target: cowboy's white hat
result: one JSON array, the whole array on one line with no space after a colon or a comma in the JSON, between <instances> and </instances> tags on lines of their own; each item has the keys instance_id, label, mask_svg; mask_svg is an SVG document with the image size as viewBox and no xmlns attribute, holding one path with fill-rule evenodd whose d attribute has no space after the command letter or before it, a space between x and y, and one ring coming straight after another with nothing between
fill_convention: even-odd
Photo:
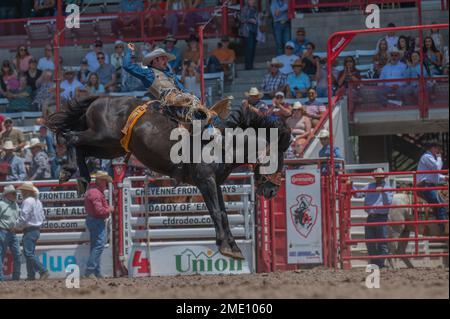
<instances>
[{"instance_id":1,"label":"cowboy's white hat","mask_svg":"<svg viewBox=\"0 0 450 319\"><path fill-rule=\"evenodd\" d=\"M273 60L267 62L268 67L269 66L273 66L272 65L276 66L280 68L284 66L285 65L276 58L271 59Z\"/></svg>"},{"instance_id":2,"label":"cowboy's white hat","mask_svg":"<svg viewBox=\"0 0 450 319\"><path fill-rule=\"evenodd\" d=\"M64 73L75 73L76 71L77 70L73 67L64 67Z\"/></svg>"},{"instance_id":3,"label":"cowboy's white hat","mask_svg":"<svg viewBox=\"0 0 450 319\"><path fill-rule=\"evenodd\" d=\"M14 186L12 185L8 185L4 187L3 191L2 195L3 193L3 196L9 193L16 193L16 190Z\"/></svg>"},{"instance_id":4,"label":"cowboy's white hat","mask_svg":"<svg viewBox=\"0 0 450 319\"><path fill-rule=\"evenodd\" d=\"M245 92L245 96L249 97L250 96L258 96L260 99L264 94L257 89L259 88L253 87L247 92Z\"/></svg>"},{"instance_id":5,"label":"cowboy's white hat","mask_svg":"<svg viewBox=\"0 0 450 319\"><path fill-rule=\"evenodd\" d=\"M154 50L146 55L145 56L143 60L143 64L145 65L149 65L151 62L153 60L158 57L165 56L168 58L168 61L171 61L176 59L175 55L168 53L163 49L162 48L158 48Z\"/></svg>"},{"instance_id":6,"label":"cowboy's white hat","mask_svg":"<svg viewBox=\"0 0 450 319\"><path fill-rule=\"evenodd\" d=\"M11 140L7 140L7 142L6 140L2 147L5 150L15 150L16 148Z\"/></svg>"},{"instance_id":7,"label":"cowboy's white hat","mask_svg":"<svg viewBox=\"0 0 450 319\"><path fill-rule=\"evenodd\" d=\"M383 178L385 177L383 168L378 168L372 172L374 173L373 177L375 178L379 177Z\"/></svg>"},{"instance_id":8,"label":"cowboy's white hat","mask_svg":"<svg viewBox=\"0 0 450 319\"><path fill-rule=\"evenodd\" d=\"M103 171L97 171L94 175L95 178L98 179L105 179L110 183L112 183L112 179L107 172Z\"/></svg>"},{"instance_id":9,"label":"cowboy's white hat","mask_svg":"<svg viewBox=\"0 0 450 319\"><path fill-rule=\"evenodd\" d=\"M395 46L389 51L389 54L396 53L400 53L399 49Z\"/></svg>"},{"instance_id":10,"label":"cowboy's white hat","mask_svg":"<svg viewBox=\"0 0 450 319\"><path fill-rule=\"evenodd\" d=\"M24 182L22 185L17 188L17 190L25 191L29 191L34 193L37 194L39 193L39 190L30 182Z\"/></svg>"},{"instance_id":11,"label":"cowboy's white hat","mask_svg":"<svg viewBox=\"0 0 450 319\"><path fill-rule=\"evenodd\" d=\"M37 146L43 148L44 146L44 144L40 142L39 138L32 138L30 141L30 146L29 144L28 148L32 148Z\"/></svg>"},{"instance_id":12,"label":"cowboy's white hat","mask_svg":"<svg viewBox=\"0 0 450 319\"><path fill-rule=\"evenodd\" d=\"M293 105L293 108L291 109L295 110L304 109L304 107L300 101L296 101Z\"/></svg>"},{"instance_id":13,"label":"cowboy's white hat","mask_svg":"<svg viewBox=\"0 0 450 319\"><path fill-rule=\"evenodd\" d=\"M323 129L319 132L318 136L319 140L321 138L327 138L331 135L329 135L329 131L324 129Z\"/></svg>"}]
</instances>

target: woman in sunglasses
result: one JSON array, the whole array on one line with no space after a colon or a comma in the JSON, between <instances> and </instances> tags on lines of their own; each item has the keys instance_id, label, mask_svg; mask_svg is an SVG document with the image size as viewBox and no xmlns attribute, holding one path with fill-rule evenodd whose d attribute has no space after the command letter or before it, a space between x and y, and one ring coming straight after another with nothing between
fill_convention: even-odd
<instances>
[{"instance_id":1,"label":"woman in sunglasses","mask_svg":"<svg viewBox=\"0 0 450 319\"><path fill-rule=\"evenodd\" d=\"M31 54L29 53L27 48L22 45L18 47L15 59L14 58L14 63L18 72L23 74L27 72L29 68L29 63L32 58L33 58Z\"/></svg>"},{"instance_id":2,"label":"woman in sunglasses","mask_svg":"<svg viewBox=\"0 0 450 319\"><path fill-rule=\"evenodd\" d=\"M343 86L348 89L348 82L353 81L357 81L361 79L360 73L356 68L355 64L356 65L355 61L353 57L346 57L344 61L344 69L339 73L338 78L338 86L339 88Z\"/></svg>"}]
</instances>

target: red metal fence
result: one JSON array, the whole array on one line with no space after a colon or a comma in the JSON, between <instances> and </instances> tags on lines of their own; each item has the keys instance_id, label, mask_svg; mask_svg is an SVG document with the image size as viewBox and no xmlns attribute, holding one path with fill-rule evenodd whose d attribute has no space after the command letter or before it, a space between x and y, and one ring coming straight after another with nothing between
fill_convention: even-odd
<instances>
[{"instance_id":1,"label":"red metal fence","mask_svg":"<svg viewBox=\"0 0 450 319\"><path fill-rule=\"evenodd\" d=\"M353 188L350 179L357 177L373 177L375 173L362 173L342 174L338 176L338 184L339 222L340 227L339 232L339 237L340 263L342 268L347 269L351 268L350 260L362 260L384 258L388 259L397 258L441 257L448 257L448 252L442 253L419 253L419 241L448 241L448 232L446 236L420 236L419 225L444 224L448 224L448 220L429 219L421 220L419 210L428 208L448 207L448 203L431 204L420 202L418 192L428 190L448 190L448 186L444 186L426 187L418 186L417 179L417 174L444 173L448 174L448 170L441 171L429 171L395 172L383 173L384 176L412 176L412 187L389 188L365 190L358 190ZM371 239L350 239L351 227L372 226L380 226L387 225L393 226L402 225L414 225L414 237L399 238ZM375 207L381 209L386 208L390 209L401 208L413 209L412 220L379 222L373 222L351 223L351 212L355 210L363 210L372 209ZM360 243L402 242L403 241L411 241L415 242L415 248L413 254L397 254L392 251L389 255L365 256L354 256L351 252L350 246ZM368 193L370 192L395 192L393 193L407 192L411 193L412 202L400 205L362 206L352 206L351 200L354 193Z\"/></svg>"}]
</instances>

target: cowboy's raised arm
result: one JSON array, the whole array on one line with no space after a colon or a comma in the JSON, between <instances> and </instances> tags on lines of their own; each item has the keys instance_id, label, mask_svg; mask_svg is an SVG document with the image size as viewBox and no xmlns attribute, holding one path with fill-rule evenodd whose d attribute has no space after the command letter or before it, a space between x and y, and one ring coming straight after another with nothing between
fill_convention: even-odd
<instances>
[{"instance_id":1,"label":"cowboy's raised arm","mask_svg":"<svg viewBox=\"0 0 450 319\"><path fill-rule=\"evenodd\" d=\"M144 68L140 66L136 63L132 63L131 60L132 54L134 50L130 49L130 44L126 50L123 59L123 67L125 71L138 78L142 81L145 86L151 86L154 80L154 73L151 68ZM134 49L134 45L131 45L133 47Z\"/></svg>"}]
</instances>

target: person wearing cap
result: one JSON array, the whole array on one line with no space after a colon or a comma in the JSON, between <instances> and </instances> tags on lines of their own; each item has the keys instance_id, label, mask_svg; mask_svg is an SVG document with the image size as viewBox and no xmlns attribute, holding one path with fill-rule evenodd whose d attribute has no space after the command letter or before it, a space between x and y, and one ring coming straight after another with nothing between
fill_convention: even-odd
<instances>
[{"instance_id":1,"label":"person wearing cap","mask_svg":"<svg viewBox=\"0 0 450 319\"><path fill-rule=\"evenodd\" d=\"M47 154L44 150L44 144L40 142L39 138L32 138L30 142L30 146L29 147L31 151L32 156L31 171L31 176L29 180L42 180L51 178L51 169L49 161L49 158Z\"/></svg>"},{"instance_id":2,"label":"person wearing cap","mask_svg":"<svg viewBox=\"0 0 450 319\"><path fill-rule=\"evenodd\" d=\"M288 0L271 0L270 10L273 18L273 29L276 46L277 54L280 55L282 54L285 43L289 41L291 37L291 24L290 20L288 16Z\"/></svg>"},{"instance_id":3,"label":"person wearing cap","mask_svg":"<svg viewBox=\"0 0 450 319\"><path fill-rule=\"evenodd\" d=\"M25 164L23 159L15 154L14 152L16 148L10 140L8 140L3 144L2 148L5 154L0 160L0 162L5 169L5 171L0 172L0 175L5 175L0 177L1 180L12 181L23 181L27 179Z\"/></svg>"},{"instance_id":4,"label":"person wearing cap","mask_svg":"<svg viewBox=\"0 0 450 319\"><path fill-rule=\"evenodd\" d=\"M87 264L85 275L87 277L94 277L101 278L101 257L106 241L106 228L105 221L114 210L114 208L109 205L104 194L105 191L108 187L108 183L112 183L112 179L105 171L98 171L95 175L95 184L89 187L85 194L84 205L85 211L87 215L86 220L86 225L89 231L90 237L90 255Z\"/></svg>"},{"instance_id":5,"label":"person wearing cap","mask_svg":"<svg viewBox=\"0 0 450 319\"><path fill-rule=\"evenodd\" d=\"M254 111L262 115L266 115L269 110L269 108L265 102L260 99L265 95L256 88L257 87L253 87L247 92L245 92L245 96L248 98L242 101L242 105L245 107L249 107Z\"/></svg>"},{"instance_id":6,"label":"person wearing cap","mask_svg":"<svg viewBox=\"0 0 450 319\"><path fill-rule=\"evenodd\" d=\"M376 46L375 50L378 51L379 46L379 42L385 39L388 45L388 51L390 51L395 47L397 46L398 41L399 37L397 36L395 31L389 31L386 35L380 38L377 43ZM393 28L397 26L394 23L390 22L387 26L389 28Z\"/></svg>"},{"instance_id":7,"label":"person wearing cap","mask_svg":"<svg viewBox=\"0 0 450 319\"><path fill-rule=\"evenodd\" d=\"M284 121L292 115L292 108L285 100L285 94L280 91L275 93L275 96L273 100L272 98L272 106L269 110L269 115L274 116L279 119Z\"/></svg>"},{"instance_id":8,"label":"person wearing cap","mask_svg":"<svg viewBox=\"0 0 450 319\"><path fill-rule=\"evenodd\" d=\"M123 68L132 75L140 79L146 89L157 99L170 99L171 105L179 106L188 105L198 98L188 93L176 75L169 68L168 62L177 58L160 48L155 49L144 57L143 63L148 68L144 68L135 63L131 63L131 56L134 54L135 44L129 43L124 57ZM172 104L172 97L175 101Z\"/></svg>"},{"instance_id":9,"label":"person wearing cap","mask_svg":"<svg viewBox=\"0 0 450 319\"><path fill-rule=\"evenodd\" d=\"M19 241L14 231L15 227L20 215L20 211L17 202L17 195L15 187L12 185L8 185L3 188L2 198L0 201L0 274L0 281L3 281L3 264L5 255L8 248L10 249L13 257L13 271L12 280L20 280L20 269L21 265L20 254L20 246Z\"/></svg>"},{"instance_id":10,"label":"person wearing cap","mask_svg":"<svg viewBox=\"0 0 450 319\"><path fill-rule=\"evenodd\" d=\"M303 65L300 59L297 58L291 65L292 69L293 69L293 73L289 74L287 78L287 93L289 98L301 98L305 96L307 91L311 86L311 82L309 76L302 72Z\"/></svg>"},{"instance_id":11,"label":"person wearing cap","mask_svg":"<svg viewBox=\"0 0 450 319\"><path fill-rule=\"evenodd\" d=\"M99 63L99 67L98 68L95 72L98 76L100 84L102 84L103 85L106 92L112 92L115 90L116 80L117 80L116 71L115 67L110 64L105 62L106 56L103 52L99 52L97 55L97 59Z\"/></svg>"},{"instance_id":12,"label":"person wearing cap","mask_svg":"<svg viewBox=\"0 0 450 319\"><path fill-rule=\"evenodd\" d=\"M164 50L168 53L173 55L177 58L175 60L169 61L169 64L172 70L172 72L176 73L179 72L181 66L182 58L181 51L176 47L177 39L172 36L173 35L168 35L164 40L164 46L165 44Z\"/></svg>"},{"instance_id":13,"label":"person wearing cap","mask_svg":"<svg viewBox=\"0 0 450 319\"><path fill-rule=\"evenodd\" d=\"M114 44L114 53L112 53L110 58L111 64L115 69L116 73L121 72L124 54L125 52L125 43L120 40L116 40Z\"/></svg>"},{"instance_id":14,"label":"person wearing cap","mask_svg":"<svg viewBox=\"0 0 450 319\"><path fill-rule=\"evenodd\" d=\"M442 147L441 143L435 141L431 141L425 145L427 150L421 157L418 164L417 171L418 171L417 178L417 187L433 187L448 182L448 177L440 173L425 173L421 174L420 171L426 171L441 170L443 166L442 155L441 157ZM439 195L437 190L426 190L422 191L418 191L417 194L424 199L427 203L434 204L442 203L443 201ZM448 219L446 207L435 207L434 209L436 213L437 219L442 220ZM439 227L442 233L444 233L445 224L439 224Z\"/></svg>"},{"instance_id":15,"label":"person wearing cap","mask_svg":"<svg viewBox=\"0 0 450 319\"><path fill-rule=\"evenodd\" d=\"M323 102L318 101L317 98L317 94L315 89L311 88L307 91L307 95L308 99L305 103L306 112L307 114L311 119L313 128L317 125L322 117L326 112L326 107Z\"/></svg>"},{"instance_id":16,"label":"person wearing cap","mask_svg":"<svg viewBox=\"0 0 450 319\"><path fill-rule=\"evenodd\" d=\"M27 280L35 280L36 270L39 274L41 280L48 278L49 273L44 266L39 260L35 253L36 242L37 242L40 236L40 228L45 220L45 216L42 203L39 199L39 190L30 182L26 182L17 188L21 192L23 200L20 211L20 214L16 228L24 230L22 239L23 251L26 260L27 276Z\"/></svg>"},{"instance_id":17,"label":"person wearing cap","mask_svg":"<svg viewBox=\"0 0 450 319\"><path fill-rule=\"evenodd\" d=\"M284 65L278 59L274 58L269 62L266 63L269 68L269 72L266 74L260 87L264 94L264 98L270 98L270 99L274 97L276 92L280 91L284 91L286 87L286 76L280 72L280 68Z\"/></svg>"},{"instance_id":18,"label":"person wearing cap","mask_svg":"<svg viewBox=\"0 0 450 319\"><path fill-rule=\"evenodd\" d=\"M391 205L392 203L394 193L390 191L384 191L384 189L389 189L394 188L388 183L386 183L385 178L384 171L381 167L374 171L373 177L376 181L371 183L360 189L352 188L361 192L354 193L354 197L359 198L364 198L364 206L370 206L370 208L366 208L365 210L368 215L367 219L367 223L387 222L389 212L389 208L377 208L377 206L384 206ZM377 226L365 226L365 239L383 239L388 238L388 232L387 225L381 225ZM367 242L366 244L369 256L376 256L387 255L389 254L387 242ZM370 259L370 263L376 265L381 268L385 267L385 259L382 258ZM364 192L370 190L368 191L377 190L377 192Z\"/></svg>"},{"instance_id":19,"label":"person wearing cap","mask_svg":"<svg viewBox=\"0 0 450 319\"><path fill-rule=\"evenodd\" d=\"M25 74L27 81L27 85L31 88L32 94L34 94L37 88L36 86L36 82L42 74L42 71L37 68L37 61L35 58L31 58L29 62L29 68L27 72Z\"/></svg>"},{"instance_id":20,"label":"person wearing cap","mask_svg":"<svg viewBox=\"0 0 450 319\"><path fill-rule=\"evenodd\" d=\"M307 142L312 133L312 127L310 118L307 116L305 108L299 101L296 101L292 108L292 116L288 118L286 122L289 128L291 128L291 133L294 138L294 142L292 143L295 155L298 156L302 153L304 146Z\"/></svg>"},{"instance_id":21,"label":"person wearing cap","mask_svg":"<svg viewBox=\"0 0 450 319\"><path fill-rule=\"evenodd\" d=\"M83 88L83 84L76 78L75 70L74 69L70 67L66 67L64 70L64 79L65 80L60 83L61 90L61 94L60 94L63 99L68 101L73 99L77 97L79 93L78 92L79 89Z\"/></svg>"},{"instance_id":22,"label":"person wearing cap","mask_svg":"<svg viewBox=\"0 0 450 319\"><path fill-rule=\"evenodd\" d=\"M216 57L219 61L223 68L225 75L227 79L230 77L231 73L231 68L235 61L236 56L234 50L229 48L230 41L228 36L224 36L221 40L218 45L218 48L214 49L211 53L211 55Z\"/></svg>"},{"instance_id":23,"label":"person wearing cap","mask_svg":"<svg viewBox=\"0 0 450 319\"><path fill-rule=\"evenodd\" d=\"M318 137L320 142L322 146L322 147L319 151L319 157L321 158L325 158L329 159L330 157L330 135L328 131L329 130L323 129L319 132ZM342 153L338 147L334 145L333 147L334 157L336 159L343 159ZM327 174L329 173L328 164L326 161L323 161L321 165L321 170L322 174ZM341 168L341 165L338 163L335 164L335 169L338 170Z\"/></svg>"},{"instance_id":24,"label":"person wearing cap","mask_svg":"<svg viewBox=\"0 0 450 319\"><path fill-rule=\"evenodd\" d=\"M4 132L1 133L0 138L0 143L3 144L8 140L12 141L12 142L16 149L15 150L16 152L20 152L22 150L26 143L25 138L23 132L19 129L13 127L13 122L11 118L6 118L3 123L4 128Z\"/></svg>"},{"instance_id":25,"label":"person wearing cap","mask_svg":"<svg viewBox=\"0 0 450 319\"><path fill-rule=\"evenodd\" d=\"M280 68L280 72L286 75L292 74L293 70L292 65L298 58L298 56L294 54L295 44L291 41L286 42L286 43L284 47L284 54L276 57L278 61L282 62L284 67Z\"/></svg>"},{"instance_id":26,"label":"person wearing cap","mask_svg":"<svg viewBox=\"0 0 450 319\"><path fill-rule=\"evenodd\" d=\"M88 68L90 72L94 72L98 69L100 65L96 55L103 51L103 42L100 40L96 40L94 43L94 49L86 54L85 58L88 62ZM109 56L105 54L105 62L109 64Z\"/></svg>"},{"instance_id":27,"label":"person wearing cap","mask_svg":"<svg viewBox=\"0 0 450 319\"><path fill-rule=\"evenodd\" d=\"M310 41L306 38L305 37L306 33L305 28L301 27L299 27L296 32L296 37L293 41L295 45L295 47L294 54L298 56L302 56L303 52L306 48L306 46Z\"/></svg>"},{"instance_id":28,"label":"person wearing cap","mask_svg":"<svg viewBox=\"0 0 450 319\"><path fill-rule=\"evenodd\" d=\"M49 44L47 44L44 49L44 57L42 57L38 60L37 69L42 70L40 71L50 70L54 71L55 67L54 62L53 51L53 47Z\"/></svg>"},{"instance_id":29,"label":"person wearing cap","mask_svg":"<svg viewBox=\"0 0 450 319\"><path fill-rule=\"evenodd\" d=\"M388 79L403 79L404 77L407 66L402 62L400 60L400 52L395 46L389 53L390 57L389 62L382 68L379 79L381 80ZM403 90L400 88L406 84L404 81L397 81L395 82L390 82L384 83L380 88L379 101L383 106L387 105L388 100L388 96L393 94L397 96L397 98L402 99L403 97Z\"/></svg>"},{"instance_id":30,"label":"person wearing cap","mask_svg":"<svg viewBox=\"0 0 450 319\"><path fill-rule=\"evenodd\" d=\"M31 87L27 83L27 77L22 74L19 77L19 88L16 90L6 92L5 95L9 102L9 104L6 109L6 112L14 112L31 111L32 97L32 91Z\"/></svg>"}]
</instances>

